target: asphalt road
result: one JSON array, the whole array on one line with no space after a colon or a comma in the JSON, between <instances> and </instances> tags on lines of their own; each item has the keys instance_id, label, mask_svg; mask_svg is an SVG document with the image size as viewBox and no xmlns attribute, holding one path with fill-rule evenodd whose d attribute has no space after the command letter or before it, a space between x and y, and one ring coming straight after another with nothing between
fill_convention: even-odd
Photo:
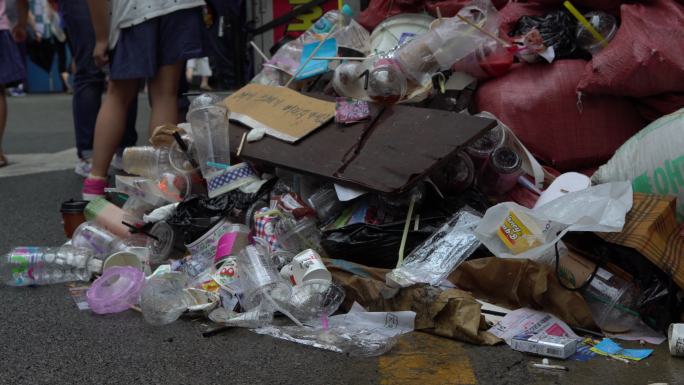
<instances>
[{"instance_id":1,"label":"asphalt road","mask_svg":"<svg viewBox=\"0 0 684 385\"><path fill-rule=\"evenodd\" d=\"M670 357L665 345L658 347L654 355L640 363L628 364L599 357L585 363L566 362L569 372L550 373L530 370L529 362L540 360L511 350L506 346L478 347L420 333L406 335L388 355L378 358L356 358L303 346L237 329L209 338L202 337L204 322L183 319L162 328L147 325L138 313L131 311L109 316L99 316L87 311L78 311L65 284L28 288L0 287L0 384L386 384L619 384L684 383L684 360ZM57 246L65 242L59 210L61 201L79 196L82 179L70 170L38 172L49 165L37 164L26 175L3 177L7 171L0 170L0 253L14 246ZM70 101L68 95L9 98L10 117L4 147L11 161L13 154L55 153L74 147ZM147 112L141 98L140 132L145 132ZM34 156L14 157L23 161Z\"/></svg>"}]
</instances>

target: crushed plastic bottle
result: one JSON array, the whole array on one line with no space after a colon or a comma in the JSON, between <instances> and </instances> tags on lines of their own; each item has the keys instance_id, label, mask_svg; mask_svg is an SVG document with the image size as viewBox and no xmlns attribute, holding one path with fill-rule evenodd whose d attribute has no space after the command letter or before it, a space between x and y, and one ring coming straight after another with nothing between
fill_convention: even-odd
<instances>
[{"instance_id":1,"label":"crushed plastic bottle","mask_svg":"<svg viewBox=\"0 0 684 385\"><path fill-rule=\"evenodd\" d=\"M16 247L0 259L0 281L10 286L44 285L75 281L88 281L94 273L99 273L102 269L102 261L95 259L93 253L89 250L66 245L61 247Z\"/></svg>"}]
</instances>

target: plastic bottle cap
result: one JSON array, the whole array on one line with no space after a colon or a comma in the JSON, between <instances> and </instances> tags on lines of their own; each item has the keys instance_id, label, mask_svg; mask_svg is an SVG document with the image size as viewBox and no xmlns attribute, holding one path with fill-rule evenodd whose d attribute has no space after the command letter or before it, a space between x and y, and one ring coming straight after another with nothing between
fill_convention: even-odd
<instances>
[{"instance_id":1,"label":"plastic bottle cap","mask_svg":"<svg viewBox=\"0 0 684 385\"><path fill-rule=\"evenodd\" d=\"M342 7L342 9L341 10L343 14L349 17L352 17L353 15L353 10L349 5L345 3Z\"/></svg>"}]
</instances>

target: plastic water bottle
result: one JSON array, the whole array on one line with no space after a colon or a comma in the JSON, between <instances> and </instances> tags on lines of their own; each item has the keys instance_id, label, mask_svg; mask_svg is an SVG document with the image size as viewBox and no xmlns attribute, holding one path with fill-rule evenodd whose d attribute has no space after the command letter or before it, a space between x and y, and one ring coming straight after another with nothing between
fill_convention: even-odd
<instances>
[{"instance_id":1,"label":"plastic water bottle","mask_svg":"<svg viewBox=\"0 0 684 385\"><path fill-rule=\"evenodd\" d=\"M102 227L93 222L84 222L75 230L72 239L72 246L91 250L97 258L103 260L110 255L116 252L123 251L128 247L125 242Z\"/></svg>"},{"instance_id":2,"label":"plastic water bottle","mask_svg":"<svg viewBox=\"0 0 684 385\"><path fill-rule=\"evenodd\" d=\"M89 250L66 245L61 247L16 247L0 259L0 281L10 286L45 285L65 282L90 280L92 274L102 271L102 261L95 259L93 253Z\"/></svg>"},{"instance_id":3,"label":"plastic water bottle","mask_svg":"<svg viewBox=\"0 0 684 385\"><path fill-rule=\"evenodd\" d=\"M313 32L318 34L327 33L331 30L334 25L340 22L345 26L349 24L353 15L353 11L349 5L345 4L340 11L336 10L329 11L324 14L321 18L317 20L311 28Z\"/></svg>"}]
</instances>

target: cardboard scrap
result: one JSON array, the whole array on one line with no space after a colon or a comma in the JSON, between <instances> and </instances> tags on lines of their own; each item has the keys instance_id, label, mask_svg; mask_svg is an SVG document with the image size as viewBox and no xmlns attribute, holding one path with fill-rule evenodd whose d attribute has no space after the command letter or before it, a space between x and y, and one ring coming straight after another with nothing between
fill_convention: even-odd
<instances>
[{"instance_id":1,"label":"cardboard scrap","mask_svg":"<svg viewBox=\"0 0 684 385\"><path fill-rule=\"evenodd\" d=\"M230 112L230 119L241 123L258 130L263 130L266 134L282 140L293 143L303 138L327 122L335 116L335 103L325 101L305 96L289 88L268 86L259 84L248 84L228 97L224 101Z\"/></svg>"}]
</instances>

